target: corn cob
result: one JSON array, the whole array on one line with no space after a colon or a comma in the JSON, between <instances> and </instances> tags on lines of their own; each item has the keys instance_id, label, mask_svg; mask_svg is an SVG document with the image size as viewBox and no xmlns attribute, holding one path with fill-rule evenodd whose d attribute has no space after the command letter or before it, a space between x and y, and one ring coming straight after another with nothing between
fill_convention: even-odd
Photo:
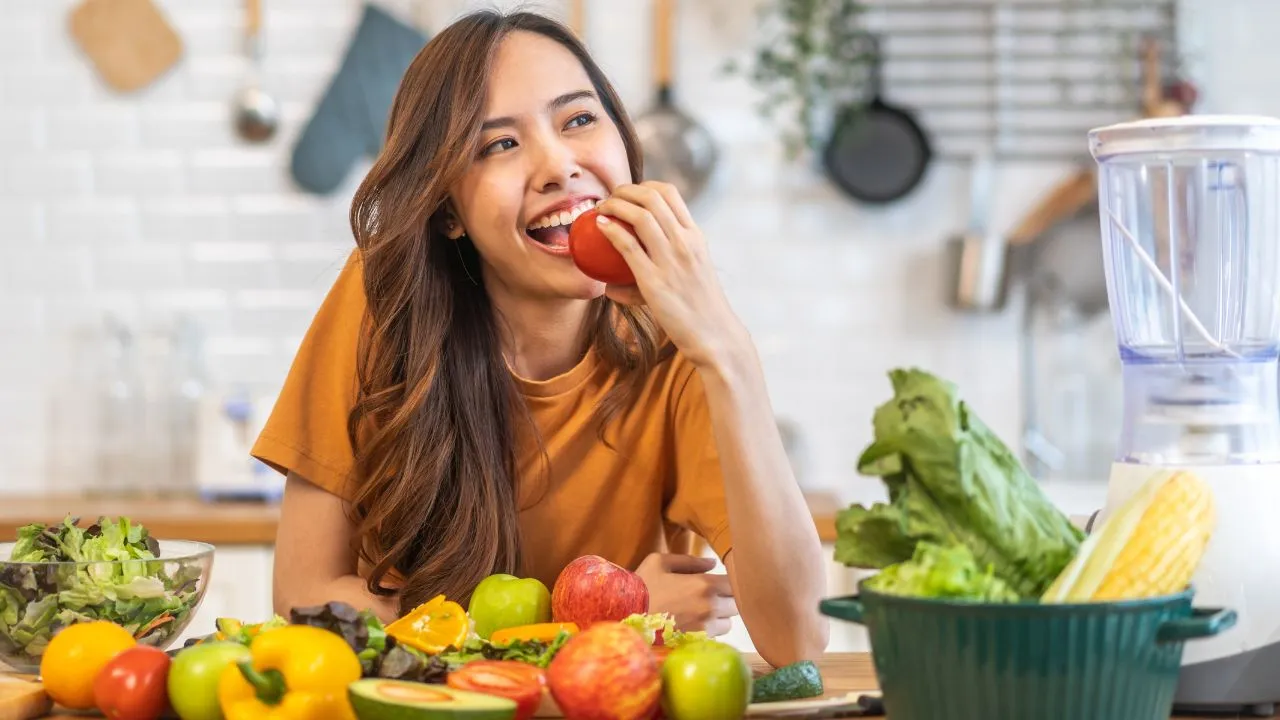
<instances>
[{"instance_id":1,"label":"corn cob","mask_svg":"<svg viewBox=\"0 0 1280 720\"><path fill-rule=\"evenodd\" d=\"M1216 523L1216 513L1211 489L1193 473L1181 472L1156 474L1092 535L1083 543L1077 555L1042 597L1045 602L1070 602L1133 599L1163 595L1180 591L1188 584L1205 552Z\"/></svg>"}]
</instances>

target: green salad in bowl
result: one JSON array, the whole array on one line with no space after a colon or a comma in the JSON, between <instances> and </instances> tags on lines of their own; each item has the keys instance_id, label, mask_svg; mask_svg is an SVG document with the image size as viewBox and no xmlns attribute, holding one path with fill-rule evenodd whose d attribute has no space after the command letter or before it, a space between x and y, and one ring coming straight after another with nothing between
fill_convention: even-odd
<instances>
[{"instance_id":1,"label":"green salad in bowl","mask_svg":"<svg viewBox=\"0 0 1280 720\"><path fill-rule=\"evenodd\" d=\"M21 672L34 672L50 639L63 627L80 622L103 620L122 626L141 643L165 649L188 625L205 592L213 558L213 546L197 542L156 540L144 527L125 518L103 518L83 528L77 518L67 517L60 525L31 524L18 529L16 542L0 544L0 663Z\"/></svg>"}]
</instances>

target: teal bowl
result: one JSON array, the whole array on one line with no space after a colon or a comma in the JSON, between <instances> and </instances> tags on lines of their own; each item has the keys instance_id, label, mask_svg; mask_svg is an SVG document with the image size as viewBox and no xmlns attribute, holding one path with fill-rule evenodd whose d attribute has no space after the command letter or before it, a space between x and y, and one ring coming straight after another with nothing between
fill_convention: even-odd
<instances>
[{"instance_id":1,"label":"teal bowl","mask_svg":"<svg viewBox=\"0 0 1280 720\"><path fill-rule=\"evenodd\" d=\"M823 599L819 611L826 616L863 625L868 629L874 666L887 715L894 720L1081 720L1168 720L1172 711L1185 641L1215 636L1236 624L1234 610L1192 608L1192 588L1177 594L1141 600L1071 604L981 603L890 595L869 590L863 582L856 596Z\"/></svg>"}]
</instances>

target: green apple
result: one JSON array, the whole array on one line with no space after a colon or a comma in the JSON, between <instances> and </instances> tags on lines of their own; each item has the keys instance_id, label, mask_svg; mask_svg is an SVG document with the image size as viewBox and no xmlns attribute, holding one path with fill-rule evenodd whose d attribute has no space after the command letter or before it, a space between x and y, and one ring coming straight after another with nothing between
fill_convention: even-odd
<instances>
[{"instance_id":1,"label":"green apple","mask_svg":"<svg viewBox=\"0 0 1280 720\"><path fill-rule=\"evenodd\" d=\"M468 613L475 624L475 631L481 637L487 640L495 630L551 621L551 596L546 586L536 578L521 578L508 574L495 574L487 577L478 584L470 599Z\"/></svg>"},{"instance_id":2,"label":"green apple","mask_svg":"<svg viewBox=\"0 0 1280 720\"><path fill-rule=\"evenodd\" d=\"M219 681L224 669L233 663L251 658L249 647L238 643L222 641L201 643L180 651L171 663L167 680L167 689L173 711L183 720L223 720L217 693Z\"/></svg>"},{"instance_id":3,"label":"green apple","mask_svg":"<svg viewBox=\"0 0 1280 720\"><path fill-rule=\"evenodd\" d=\"M752 697L752 676L750 668L740 652L731 646L715 640L704 640L683 645L670 652L662 665L661 674L663 691L662 704L664 715L669 720L712 720L743 717Z\"/></svg>"}]
</instances>

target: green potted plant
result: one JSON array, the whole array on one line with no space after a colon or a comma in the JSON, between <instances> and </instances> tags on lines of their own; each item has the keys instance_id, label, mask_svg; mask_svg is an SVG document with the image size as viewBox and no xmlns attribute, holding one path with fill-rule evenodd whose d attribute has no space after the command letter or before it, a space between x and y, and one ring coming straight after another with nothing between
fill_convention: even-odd
<instances>
[{"instance_id":1,"label":"green potted plant","mask_svg":"<svg viewBox=\"0 0 1280 720\"><path fill-rule=\"evenodd\" d=\"M728 72L742 75L764 94L757 107L764 117L779 125L788 159L794 159L821 147L834 127L844 122L856 122L865 95L866 69L870 56L867 34L861 23L862 5L856 0L769 0L760 9L761 36L748 61L729 63Z\"/></svg>"}]
</instances>

